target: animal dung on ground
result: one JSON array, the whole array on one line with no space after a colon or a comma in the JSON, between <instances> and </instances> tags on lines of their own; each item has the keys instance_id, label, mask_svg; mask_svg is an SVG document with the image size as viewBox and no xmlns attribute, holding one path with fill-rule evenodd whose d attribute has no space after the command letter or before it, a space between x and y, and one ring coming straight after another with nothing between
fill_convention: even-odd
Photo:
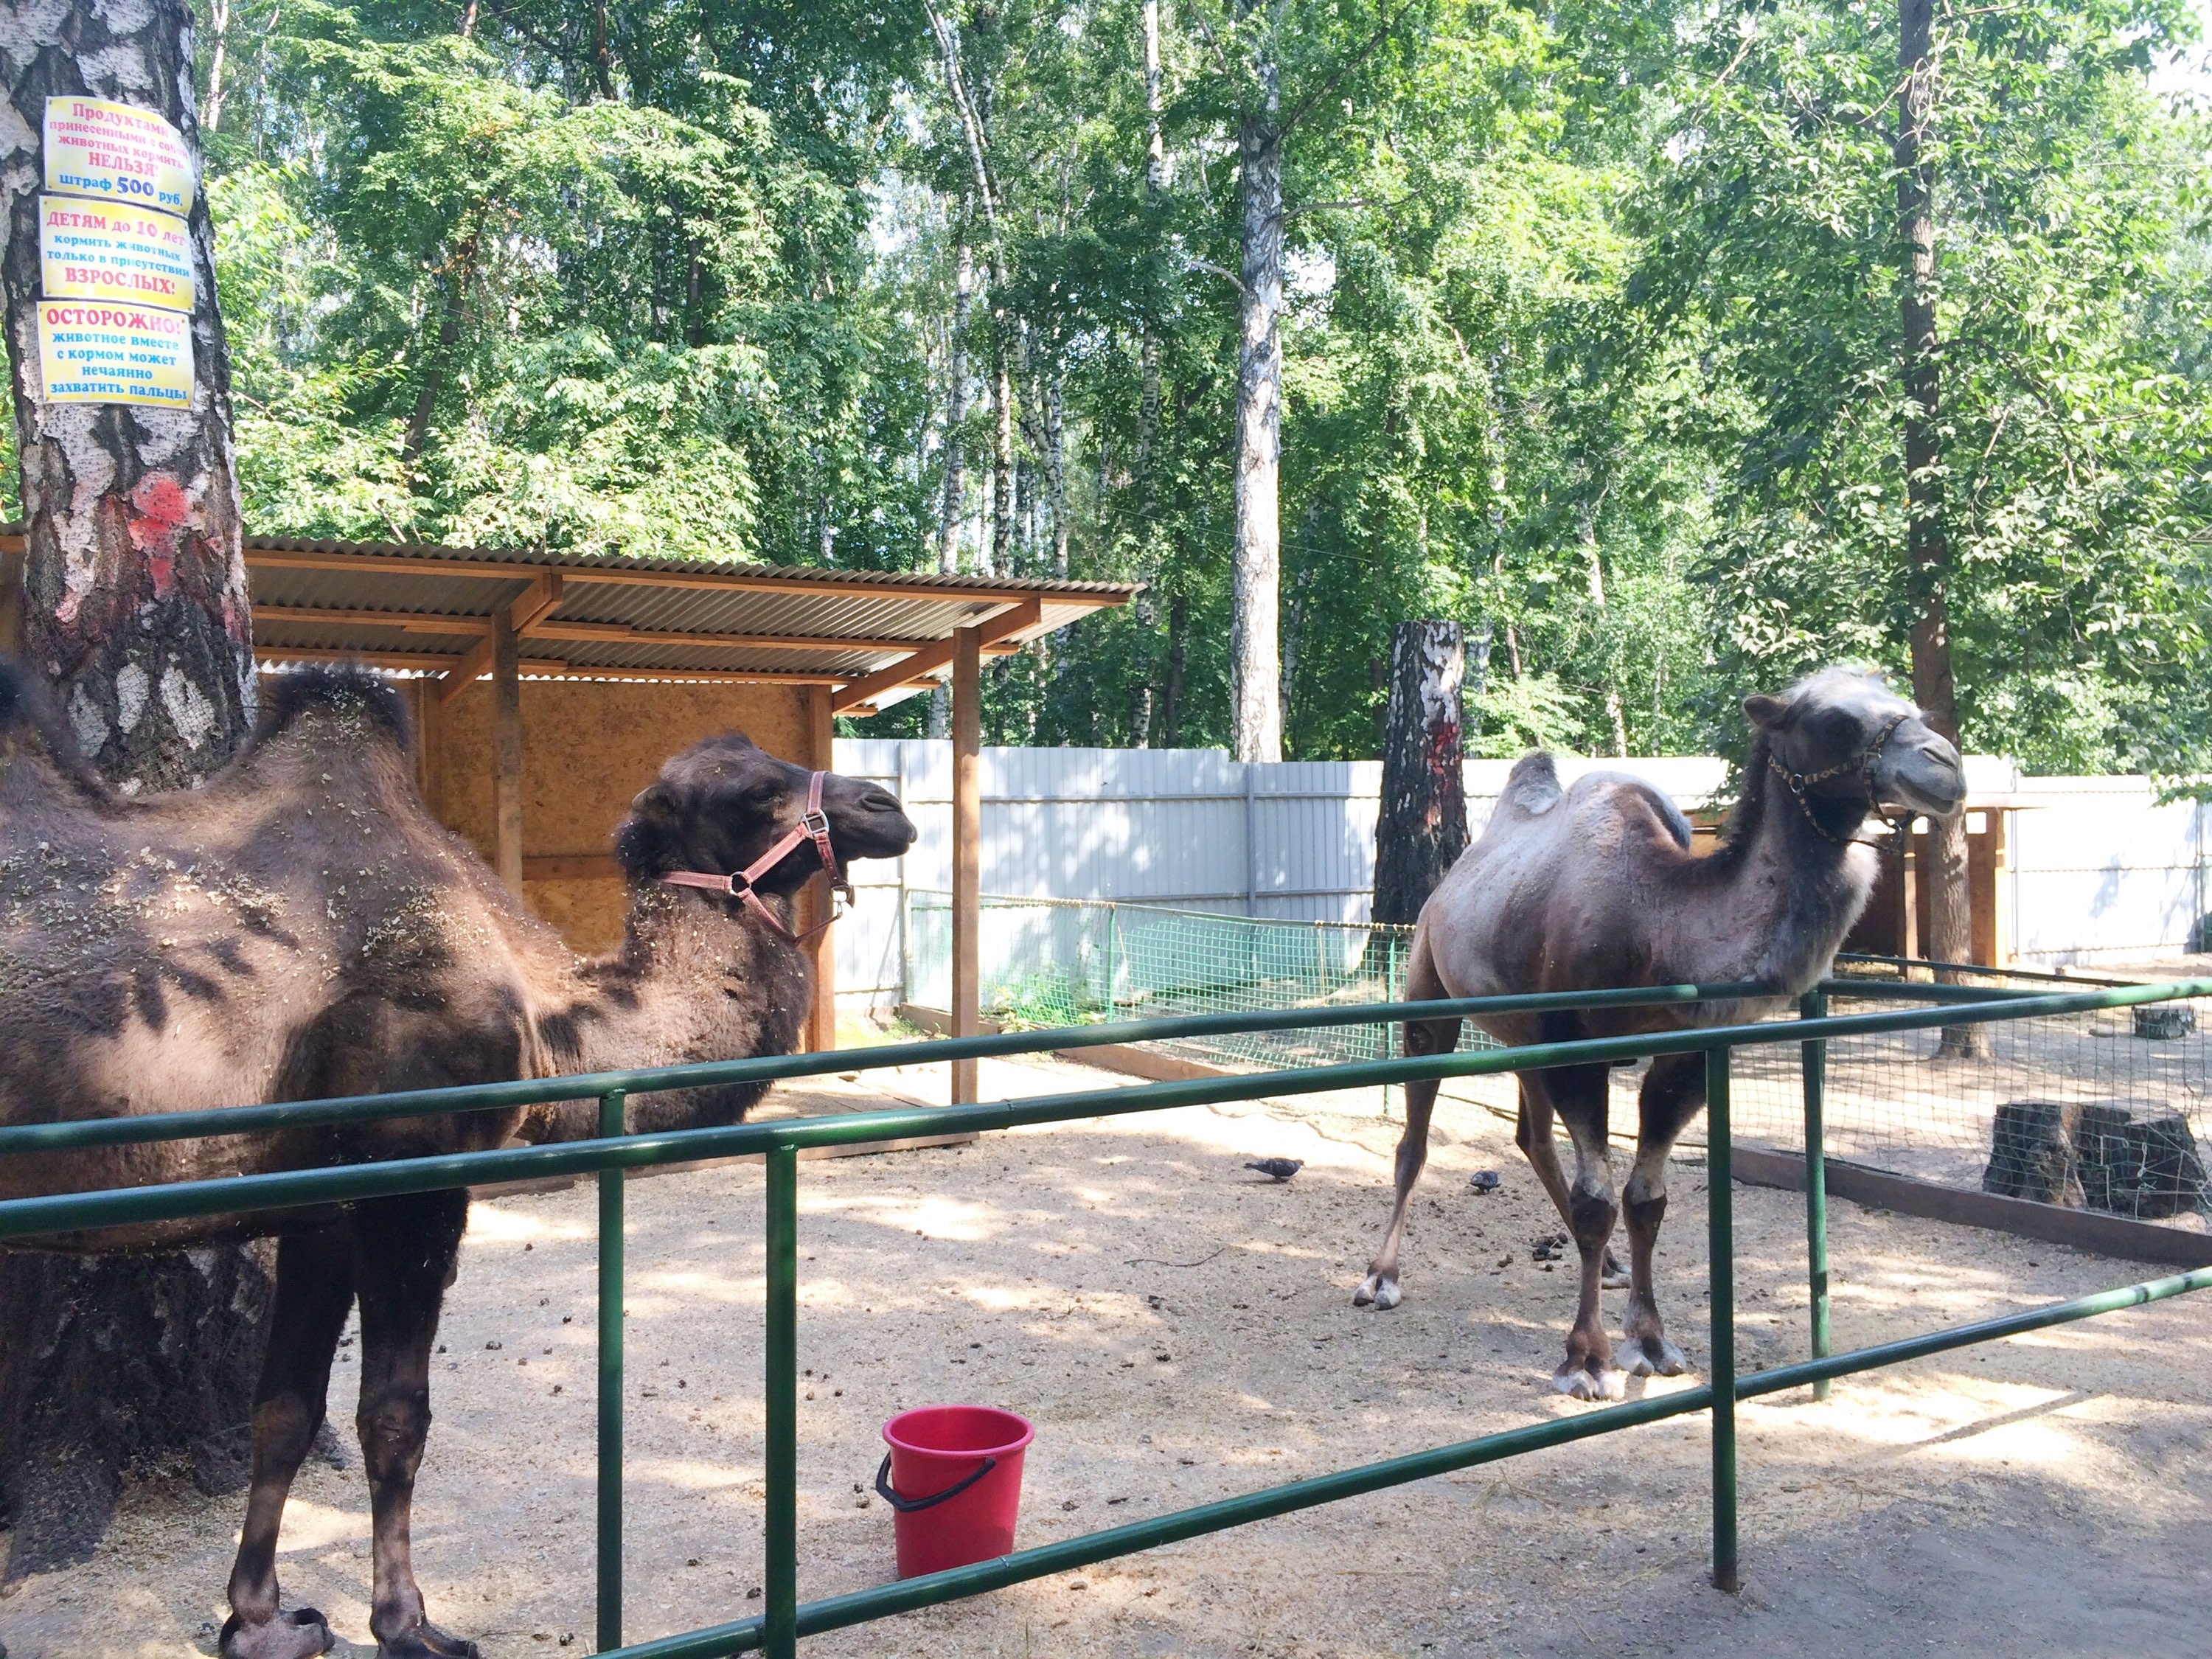
<instances>
[{"instance_id":1,"label":"animal dung on ground","mask_svg":"<svg viewBox=\"0 0 2212 1659\"><path fill-rule=\"evenodd\" d=\"M2175 1001L2136 1006L2133 1011L2133 1033L2136 1037L2149 1039L2172 1039L2191 1035L2197 1029L2197 1019L2194 1009L2185 1002Z\"/></svg>"},{"instance_id":2,"label":"animal dung on ground","mask_svg":"<svg viewBox=\"0 0 2212 1659\"><path fill-rule=\"evenodd\" d=\"M2143 1218L2163 1218L2197 1209L2207 1202L2207 1172L2187 1119L2179 1113L2102 1103L2026 1100L2001 1104L1992 1123L1992 1152L1981 1183L1988 1192L2070 1207L2087 1207Z\"/></svg>"},{"instance_id":3,"label":"animal dung on ground","mask_svg":"<svg viewBox=\"0 0 2212 1659\"><path fill-rule=\"evenodd\" d=\"M1531 1241L1530 1250L1532 1261L1541 1262L1555 1261L1563 1258L1569 1240L1564 1232L1545 1236Z\"/></svg>"},{"instance_id":4,"label":"animal dung on ground","mask_svg":"<svg viewBox=\"0 0 2212 1659\"><path fill-rule=\"evenodd\" d=\"M1303 1168L1303 1161L1281 1158L1271 1158L1246 1163L1245 1168L1269 1176L1277 1183L1286 1182Z\"/></svg>"},{"instance_id":5,"label":"animal dung on ground","mask_svg":"<svg viewBox=\"0 0 2212 1659\"><path fill-rule=\"evenodd\" d=\"M1501 1184L1501 1178L1497 1171L1486 1170L1475 1172L1470 1178L1469 1187L1478 1194L1486 1194L1496 1191Z\"/></svg>"}]
</instances>

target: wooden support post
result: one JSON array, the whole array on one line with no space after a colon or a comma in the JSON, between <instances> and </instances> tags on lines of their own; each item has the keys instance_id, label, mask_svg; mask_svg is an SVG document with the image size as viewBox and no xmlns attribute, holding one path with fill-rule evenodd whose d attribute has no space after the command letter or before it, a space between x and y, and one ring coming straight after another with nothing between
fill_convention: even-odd
<instances>
[{"instance_id":1,"label":"wooden support post","mask_svg":"<svg viewBox=\"0 0 2212 1659\"><path fill-rule=\"evenodd\" d=\"M836 1048L835 927L830 926L810 940L814 975L813 999L808 1022L808 1049L817 1053ZM830 688L824 684L805 689L809 743L807 764L815 770L831 770L834 756L834 730ZM818 908L802 924L810 927L829 920L836 896L819 879L810 886L810 904Z\"/></svg>"},{"instance_id":2,"label":"wooden support post","mask_svg":"<svg viewBox=\"0 0 2212 1659\"><path fill-rule=\"evenodd\" d=\"M522 737L520 702L520 638L509 617L503 611L495 622L493 669L494 832L495 871L518 896L522 892L523 827L521 781Z\"/></svg>"},{"instance_id":3,"label":"wooden support post","mask_svg":"<svg viewBox=\"0 0 2212 1659\"><path fill-rule=\"evenodd\" d=\"M981 841L980 745L980 629L965 628L956 630L951 690L952 760L952 1034L956 1038L980 1035L980 844ZM972 1103L978 1098L976 1061L955 1060L952 1063L952 1103Z\"/></svg>"}]
</instances>

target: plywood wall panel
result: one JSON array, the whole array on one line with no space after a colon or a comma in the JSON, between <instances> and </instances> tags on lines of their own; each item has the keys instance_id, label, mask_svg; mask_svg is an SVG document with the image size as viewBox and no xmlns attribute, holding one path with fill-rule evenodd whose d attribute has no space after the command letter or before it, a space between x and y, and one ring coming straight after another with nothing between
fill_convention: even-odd
<instances>
[{"instance_id":1,"label":"plywood wall panel","mask_svg":"<svg viewBox=\"0 0 2212 1659\"><path fill-rule=\"evenodd\" d=\"M520 686L523 738L523 848L526 858L605 854L632 798L653 780L666 758L704 738L738 730L778 757L805 763L811 738L803 688L726 684L622 684L532 680ZM481 680L439 708L427 725L437 747L427 771L432 812L489 860L493 842L491 689ZM580 951L603 951L620 940L624 903L619 880L596 878L525 881L525 898Z\"/></svg>"}]
</instances>

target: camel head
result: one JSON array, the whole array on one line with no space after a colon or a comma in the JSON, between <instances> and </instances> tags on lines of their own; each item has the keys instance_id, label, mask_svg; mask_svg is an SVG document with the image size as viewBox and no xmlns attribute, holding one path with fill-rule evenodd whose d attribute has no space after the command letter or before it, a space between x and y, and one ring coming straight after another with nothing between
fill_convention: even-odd
<instances>
[{"instance_id":1,"label":"camel head","mask_svg":"<svg viewBox=\"0 0 2212 1659\"><path fill-rule=\"evenodd\" d=\"M665 762L656 781L636 796L617 836L616 855L632 881L653 881L677 869L725 873L746 868L799 822L806 807L811 773L805 768L772 757L740 733L704 740ZM824 775L822 801L842 878L851 860L897 856L912 845L917 833L892 794L872 784L833 774ZM799 890L822 866L812 845L802 842L755 884L763 891L788 893Z\"/></svg>"},{"instance_id":2,"label":"camel head","mask_svg":"<svg viewBox=\"0 0 2212 1659\"><path fill-rule=\"evenodd\" d=\"M1744 711L1765 739L1770 757L1787 779L1802 781L1805 796L1838 801L1860 799L1886 817L1898 818L1916 814L1946 818L1961 807L1966 791L1959 750L1929 726L1919 708L1893 693L1879 675L1854 668L1832 667L1808 676L1778 696L1754 695L1744 700Z\"/></svg>"}]
</instances>

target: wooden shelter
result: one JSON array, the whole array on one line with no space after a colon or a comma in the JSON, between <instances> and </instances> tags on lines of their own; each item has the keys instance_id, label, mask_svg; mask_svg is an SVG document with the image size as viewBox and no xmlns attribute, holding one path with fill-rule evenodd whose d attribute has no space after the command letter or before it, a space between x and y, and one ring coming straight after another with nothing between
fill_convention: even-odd
<instances>
[{"instance_id":1,"label":"wooden shelter","mask_svg":"<svg viewBox=\"0 0 2212 1659\"><path fill-rule=\"evenodd\" d=\"M578 949L604 949L619 938L626 900L609 844L617 820L668 756L706 736L737 728L778 757L820 769L830 766L834 715L868 715L950 676L954 745L954 1032L978 1030L980 664L1129 599L1136 589L1119 584L784 567L629 556L248 537L255 654L265 670L298 663L356 661L398 672L416 720L418 775L429 810L470 842ZM15 648L24 543L20 525L0 528L0 643ZM809 1046L834 1047L834 960L827 932L816 938L817 991ZM974 1098L973 1064L956 1069L956 1098Z\"/></svg>"}]
</instances>

